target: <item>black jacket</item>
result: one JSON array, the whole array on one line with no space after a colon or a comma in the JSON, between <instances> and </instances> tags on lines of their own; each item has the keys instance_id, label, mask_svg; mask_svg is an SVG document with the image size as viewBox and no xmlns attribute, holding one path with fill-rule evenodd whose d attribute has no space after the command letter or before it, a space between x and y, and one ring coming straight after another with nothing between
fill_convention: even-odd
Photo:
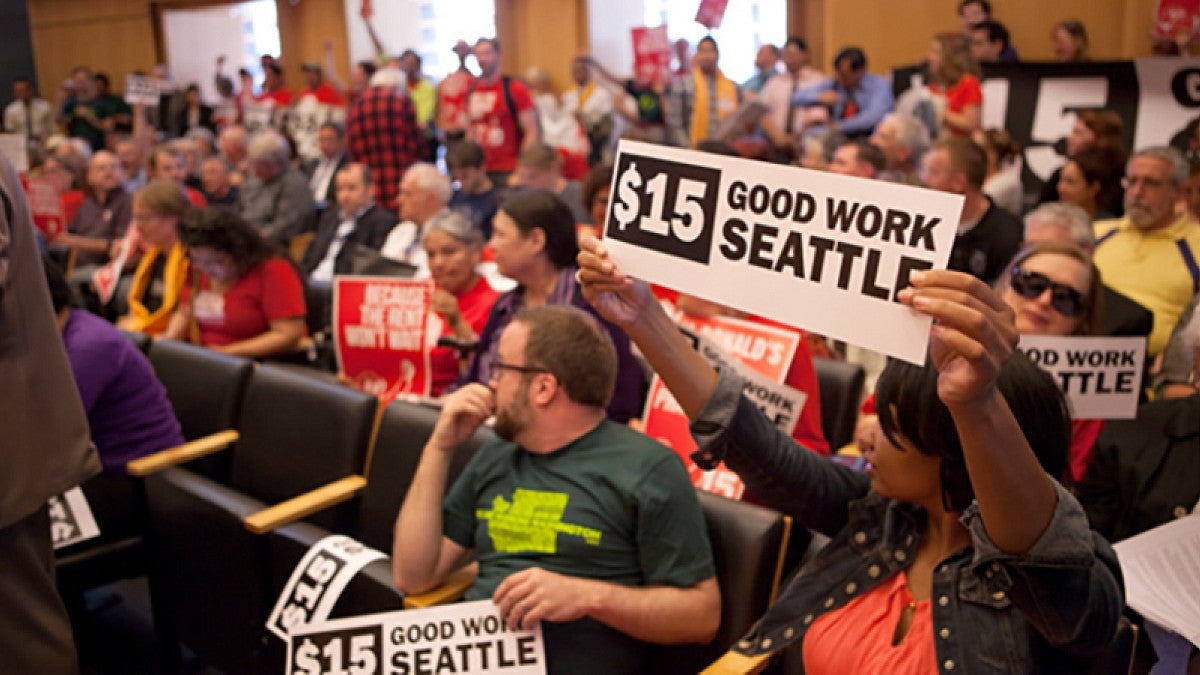
<instances>
[{"instance_id":1,"label":"black jacket","mask_svg":"<svg viewBox=\"0 0 1200 675\"><path fill-rule=\"evenodd\" d=\"M335 274L350 273L348 252L352 243L362 245L377 251L382 247L390 231L399 222L396 214L377 205L373 205L357 219L355 228L347 238L335 261ZM318 223L314 237L300 264L301 271L307 279L325 257L335 238L338 227L341 221L339 209L331 207L323 213Z\"/></svg>"}]
</instances>

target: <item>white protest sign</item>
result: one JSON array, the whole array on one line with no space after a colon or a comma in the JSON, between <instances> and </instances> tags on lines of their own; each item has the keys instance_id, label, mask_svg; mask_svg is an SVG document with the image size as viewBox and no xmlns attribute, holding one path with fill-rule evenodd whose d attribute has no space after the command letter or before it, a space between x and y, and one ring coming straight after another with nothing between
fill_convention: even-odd
<instances>
[{"instance_id":1,"label":"white protest sign","mask_svg":"<svg viewBox=\"0 0 1200 675\"><path fill-rule=\"evenodd\" d=\"M914 271L946 267L961 211L962 197L931 190L622 140L616 164L604 234L606 244L619 266L628 274L919 364L924 362L931 320L898 303L896 297Z\"/></svg>"},{"instance_id":2,"label":"white protest sign","mask_svg":"<svg viewBox=\"0 0 1200 675\"><path fill-rule=\"evenodd\" d=\"M1051 374L1069 400L1073 419L1133 419L1136 415L1145 356L1146 339L1142 337L1070 337L1023 335L1018 347L1029 359Z\"/></svg>"},{"instance_id":3,"label":"white protest sign","mask_svg":"<svg viewBox=\"0 0 1200 675\"><path fill-rule=\"evenodd\" d=\"M57 550L99 536L100 531L93 514L81 488L76 487L50 499L48 505L53 548Z\"/></svg>"},{"instance_id":4,"label":"white protest sign","mask_svg":"<svg viewBox=\"0 0 1200 675\"><path fill-rule=\"evenodd\" d=\"M491 599L476 602L460 603L420 610L416 609L341 619L306 626L294 632L289 643L287 674L292 675L326 675L335 673L411 675L441 673L502 673L506 675L545 675L546 666L541 627L518 631L508 630Z\"/></svg>"},{"instance_id":5,"label":"white protest sign","mask_svg":"<svg viewBox=\"0 0 1200 675\"><path fill-rule=\"evenodd\" d=\"M326 620L338 599L352 578L369 562L387 557L383 553L368 547L347 536L331 535L320 540L308 550L291 575L267 620L267 629L286 642L290 633L302 625Z\"/></svg>"},{"instance_id":6,"label":"white protest sign","mask_svg":"<svg viewBox=\"0 0 1200 675\"><path fill-rule=\"evenodd\" d=\"M125 102L131 105L140 104L154 106L159 104L164 85L162 81L156 78L140 76L130 74L126 76L125 87Z\"/></svg>"},{"instance_id":7,"label":"white protest sign","mask_svg":"<svg viewBox=\"0 0 1200 675\"><path fill-rule=\"evenodd\" d=\"M28 143L24 134L14 133L0 133L0 154L7 158L15 171L20 174L26 173L29 169L28 156Z\"/></svg>"}]
</instances>

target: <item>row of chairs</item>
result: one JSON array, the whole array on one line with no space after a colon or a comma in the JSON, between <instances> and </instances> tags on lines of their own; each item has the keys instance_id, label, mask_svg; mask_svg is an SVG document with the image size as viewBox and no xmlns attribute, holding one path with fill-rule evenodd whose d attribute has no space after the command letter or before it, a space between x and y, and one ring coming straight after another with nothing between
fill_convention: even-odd
<instances>
[{"instance_id":1,"label":"row of chairs","mask_svg":"<svg viewBox=\"0 0 1200 675\"><path fill-rule=\"evenodd\" d=\"M295 369L246 361L181 343L160 340L148 348L148 357L166 388L190 444L131 462L128 478L99 477L83 485L103 532L100 538L61 551L58 575L66 593L127 576L148 575L156 628L167 666L178 663L178 643L184 643L204 662L233 673L281 672L287 647L265 629L266 617L297 563L314 543L330 533L346 534L385 553L392 551L392 527L438 413L434 409L398 400L380 410L374 397ZM652 672L697 672L720 656L769 605L778 586L791 525L789 518L767 509L702 493L701 498L722 588L722 623L718 638L708 645L655 648ZM331 616L352 616L424 604L425 600L404 597L393 585L390 558L369 564L344 591ZM493 435L485 427L459 448L448 480L453 481L475 451Z\"/></svg>"}]
</instances>

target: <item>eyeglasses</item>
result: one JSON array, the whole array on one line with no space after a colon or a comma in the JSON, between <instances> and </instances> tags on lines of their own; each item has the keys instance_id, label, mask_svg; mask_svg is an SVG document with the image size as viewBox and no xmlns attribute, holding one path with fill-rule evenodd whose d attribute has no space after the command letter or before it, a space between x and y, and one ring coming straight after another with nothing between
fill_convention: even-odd
<instances>
[{"instance_id":1,"label":"eyeglasses","mask_svg":"<svg viewBox=\"0 0 1200 675\"><path fill-rule=\"evenodd\" d=\"M508 364L498 360L492 363L492 371L510 370L524 374L549 374L551 371L545 368L532 366Z\"/></svg>"},{"instance_id":2,"label":"eyeglasses","mask_svg":"<svg viewBox=\"0 0 1200 675\"><path fill-rule=\"evenodd\" d=\"M1031 300L1039 298L1047 289L1051 289L1051 307L1064 316L1069 317L1076 317L1083 313L1086 303L1086 299L1083 293L1067 285L1055 282L1043 274L1037 272L1022 270L1018 266L1011 271L1010 286L1018 295Z\"/></svg>"}]
</instances>

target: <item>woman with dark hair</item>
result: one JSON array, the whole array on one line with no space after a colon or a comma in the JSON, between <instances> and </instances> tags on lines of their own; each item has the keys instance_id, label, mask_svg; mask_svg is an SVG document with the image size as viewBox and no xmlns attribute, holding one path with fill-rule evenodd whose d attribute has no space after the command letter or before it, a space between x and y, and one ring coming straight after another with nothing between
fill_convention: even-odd
<instances>
[{"instance_id":1,"label":"woman with dark hair","mask_svg":"<svg viewBox=\"0 0 1200 675\"><path fill-rule=\"evenodd\" d=\"M1002 299L1014 313L1014 324L1021 335L1095 336L1102 311L1103 287L1100 274L1089 257L1075 246L1061 243L1041 243L1026 248L1017 254L1001 276L996 288ZM1103 419L1072 419L1071 424L1071 440L1069 450L1069 472L1053 475L1062 476L1072 484L1078 483L1086 473L1096 440L1104 426Z\"/></svg>"},{"instance_id":2,"label":"woman with dark hair","mask_svg":"<svg viewBox=\"0 0 1200 675\"><path fill-rule=\"evenodd\" d=\"M1068 441L1067 408L1053 379L1014 351L1018 336L1011 311L985 283L960 272L933 270L916 273L898 300L933 319L927 366L890 363L877 385L881 426L865 455L870 464L864 474L803 451L742 394L742 382L730 372L716 373L684 340L643 283L622 275L597 240L586 240L580 259L583 292L601 313L627 330L690 418L700 448L693 458L704 468L723 460L760 497L831 539L734 649L739 666L761 664L783 648L808 673L893 672L1079 672L1077 659L1100 652L1115 635L1123 606L1120 570L1113 549L1091 531L1079 503L1051 476L1061 474Z\"/></svg>"},{"instance_id":3,"label":"woman with dark hair","mask_svg":"<svg viewBox=\"0 0 1200 675\"><path fill-rule=\"evenodd\" d=\"M465 375L456 384L489 381L497 354L499 336L518 310L526 306L569 304L596 314L580 293L576 275L575 258L579 252L574 217L567 205L549 190L521 188L510 192L501 203L493 224L493 233L490 243L498 273L517 282L516 288L501 295L493 306ZM628 335L601 319L612 338L618 354L618 375L613 395L608 407L609 419L623 423L641 413L644 380L641 368L630 352Z\"/></svg>"},{"instance_id":4,"label":"woman with dark hair","mask_svg":"<svg viewBox=\"0 0 1200 675\"><path fill-rule=\"evenodd\" d=\"M147 247L137 266L127 298L129 313L118 320L117 325L126 330L156 335L166 330L177 307L188 277L188 257L178 233L179 221L189 209L189 201L181 185L172 180L159 178L152 181L134 193L131 222Z\"/></svg>"},{"instance_id":5,"label":"woman with dark hair","mask_svg":"<svg viewBox=\"0 0 1200 675\"><path fill-rule=\"evenodd\" d=\"M981 128L982 118L982 92L979 79L980 67L971 54L968 40L962 34L948 34L936 35L927 54L927 66L931 79L929 86L931 94L944 98L945 106L939 106L940 136L969 137Z\"/></svg>"},{"instance_id":6,"label":"woman with dark hair","mask_svg":"<svg viewBox=\"0 0 1200 675\"><path fill-rule=\"evenodd\" d=\"M164 336L198 343L224 353L253 358L288 355L297 352L306 333L305 321L306 311L302 282L296 269L271 246L260 234L237 215L221 209L209 208L189 212L180 223L179 234L195 272Z\"/></svg>"},{"instance_id":7,"label":"woman with dark hair","mask_svg":"<svg viewBox=\"0 0 1200 675\"><path fill-rule=\"evenodd\" d=\"M607 210L610 194L614 168L611 162L602 162L592 167L582 184L583 203L592 217L593 225L580 225L579 230L580 234L586 233L592 234L598 238L602 237L607 219Z\"/></svg>"},{"instance_id":8,"label":"woman with dark hair","mask_svg":"<svg viewBox=\"0 0 1200 675\"><path fill-rule=\"evenodd\" d=\"M1112 151L1110 158L1118 175L1123 175L1127 158L1123 134L1124 123L1122 119L1115 111L1106 109L1087 109L1075 112L1076 119L1066 140L1066 156L1071 157L1088 148L1097 147ZM1057 186L1062 170L1061 166L1043 183L1037 204L1061 200ZM1123 216L1123 192L1118 189L1101 208L1117 217Z\"/></svg>"},{"instance_id":9,"label":"woman with dark hair","mask_svg":"<svg viewBox=\"0 0 1200 675\"><path fill-rule=\"evenodd\" d=\"M1022 162L1021 157L1021 148L1008 131L1000 128L990 128L974 134L974 139L985 151L987 158L987 171L983 188L985 194L992 198L996 205L1015 215L1020 215L1023 209L1024 196L1021 181Z\"/></svg>"},{"instance_id":10,"label":"woman with dark hair","mask_svg":"<svg viewBox=\"0 0 1200 675\"><path fill-rule=\"evenodd\" d=\"M1091 146L1070 156L1059 172L1057 187L1060 201L1076 204L1085 210L1092 221L1115 218L1113 209L1120 210L1123 193L1121 182L1124 172L1123 153L1114 148L1102 146Z\"/></svg>"},{"instance_id":11,"label":"woman with dark hair","mask_svg":"<svg viewBox=\"0 0 1200 675\"><path fill-rule=\"evenodd\" d=\"M1068 19L1059 22L1054 26L1051 36L1052 44L1055 60L1059 62L1081 62L1089 60L1087 52L1089 41L1085 26L1080 20Z\"/></svg>"}]
</instances>

